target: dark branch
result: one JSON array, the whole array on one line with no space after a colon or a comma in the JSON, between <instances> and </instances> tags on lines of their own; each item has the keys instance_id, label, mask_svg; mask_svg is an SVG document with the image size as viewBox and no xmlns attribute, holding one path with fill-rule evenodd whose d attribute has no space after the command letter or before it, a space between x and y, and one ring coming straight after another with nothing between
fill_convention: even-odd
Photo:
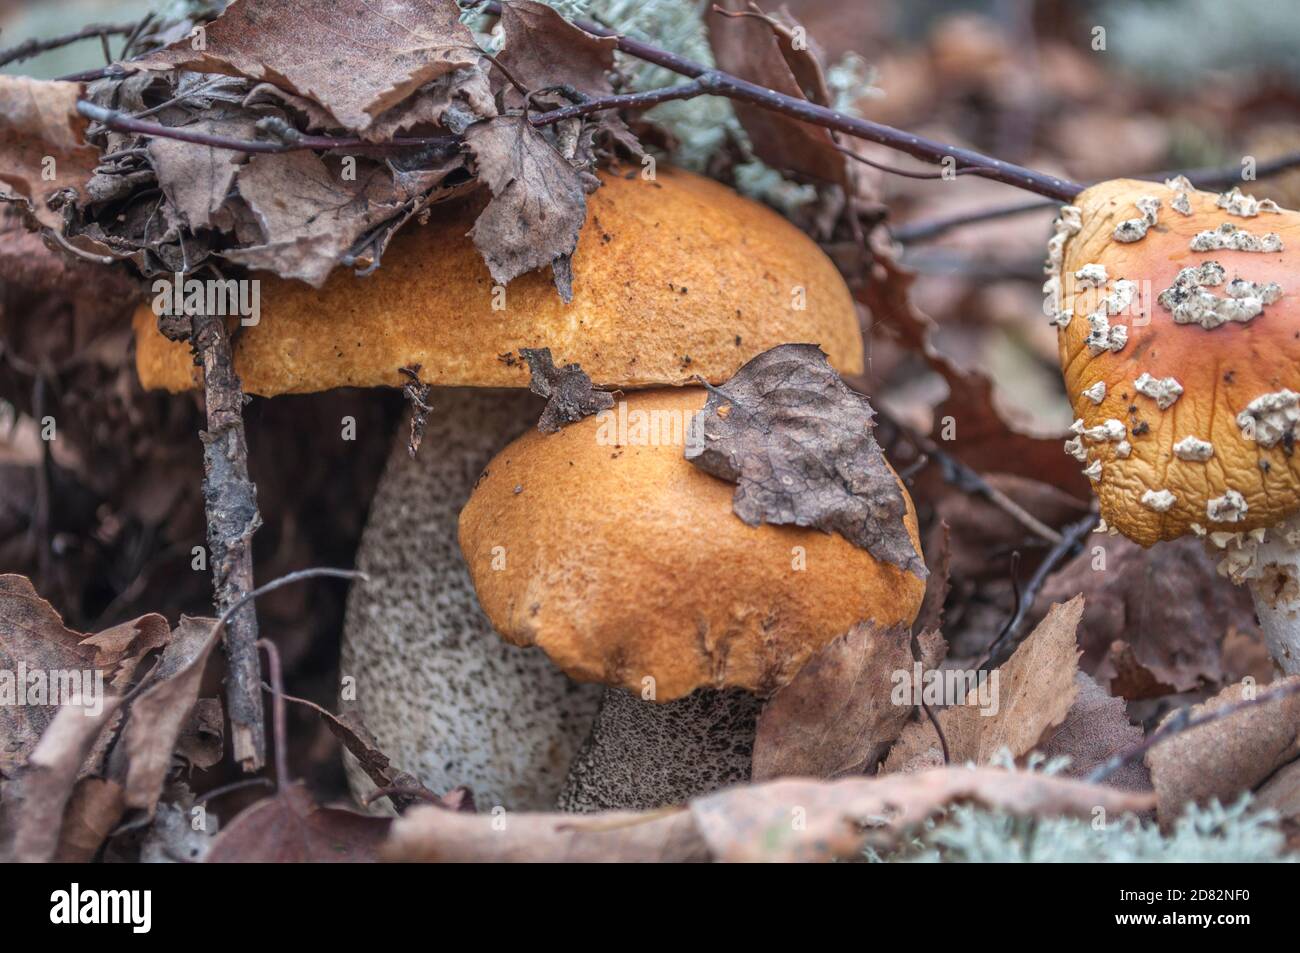
<instances>
[{"instance_id":1,"label":"dark branch","mask_svg":"<svg viewBox=\"0 0 1300 953\"><path fill-rule=\"evenodd\" d=\"M80 99L77 104L78 112L85 117L119 131L189 142L221 149L251 153L278 153L302 150L331 150L335 149L391 151L406 148L427 148L431 146L458 147L459 140L452 136L397 138L382 142L373 142L353 137L333 137L302 134L283 140L249 140L226 136L204 133L184 127L172 127L136 118L126 113L105 108Z\"/></svg>"},{"instance_id":2,"label":"dark branch","mask_svg":"<svg viewBox=\"0 0 1300 953\"><path fill-rule=\"evenodd\" d=\"M1011 656L1022 640L1021 634L1026 616L1048 578L1060 563L1074 555L1084 537L1094 529L1098 521L1097 514L1091 513L1064 528L1060 540L1048 553L1037 568L1028 585L1017 595L1015 608L1012 616L1002 632L990 647L988 658L980 667L981 672L997 668Z\"/></svg>"},{"instance_id":3,"label":"dark branch","mask_svg":"<svg viewBox=\"0 0 1300 953\"><path fill-rule=\"evenodd\" d=\"M882 124L856 117L798 98L783 94L624 35L598 24L576 19L574 24L592 34L616 39L619 50L626 54L701 82L703 93L717 95L752 104L808 123L881 144L937 165L950 158L958 169L977 169L982 176L1062 201L1069 201L1083 189L1082 185L990 157L974 151L936 141ZM499 16L502 6L495 0L488 0L479 9Z\"/></svg>"},{"instance_id":4,"label":"dark branch","mask_svg":"<svg viewBox=\"0 0 1300 953\"><path fill-rule=\"evenodd\" d=\"M1033 200L956 214L945 217L904 224L890 231L894 240L906 244L928 241L952 230L963 226L1056 207L1056 201ZM1233 165L1201 169L1137 174L1132 177L1146 180L1163 181L1181 174L1187 177L1196 188L1207 189L1220 188L1242 183L1240 163ZM1255 179L1266 178L1300 166L1300 152L1295 152L1259 164L1255 170Z\"/></svg>"},{"instance_id":5,"label":"dark branch","mask_svg":"<svg viewBox=\"0 0 1300 953\"><path fill-rule=\"evenodd\" d=\"M613 95L607 97L593 98L581 103L557 109L530 117L531 125L543 126L609 109L645 109L664 102L692 98L705 92L704 84L698 80L679 85L637 93Z\"/></svg>"},{"instance_id":6,"label":"dark branch","mask_svg":"<svg viewBox=\"0 0 1300 953\"><path fill-rule=\"evenodd\" d=\"M45 40L30 39L7 50L0 51L0 68L82 40L113 35L131 36L136 31L138 23L129 24L92 24L77 31Z\"/></svg>"},{"instance_id":7,"label":"dark branch","mask_svg":"<svg viewBox=\"0 0 1300 953\"><path fill-rule=\"evenodd\" d=\"M257 652L258 630L255 608L244 598L253 591L252 536L262 522L256 504L256 489L248 474L247 449L242 412L244 397L240 381L233 368L233 355L223 316L196 315L192 319L191 342L203 366L207 429L201 436L204 447L204 492L208 542L216 605L223 618L230 617L224 633L227 662L227 707L232 729L232 745L235 758L247 772L260 769L265 762L265 739L260 668Z\"/></svg>"}]
</instances>

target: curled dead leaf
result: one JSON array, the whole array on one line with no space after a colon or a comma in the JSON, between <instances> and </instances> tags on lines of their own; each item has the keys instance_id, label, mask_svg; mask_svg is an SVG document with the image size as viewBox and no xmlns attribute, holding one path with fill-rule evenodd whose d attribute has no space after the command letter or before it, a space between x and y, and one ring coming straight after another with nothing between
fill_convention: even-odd
<instances>
[{"instance_id":1,"label":"curled dead leaf","mask_svg":"<svg viewBox=\"0 0 1300 953\"><path fill-rule=\"evenodd\" d=\"M1300 757L1300 694L1291 694L1277 700L1249 706L1217 720L1177 733L1152 747L1144 757L1156 792L1158 817L1162 826L1171 824L1190 801L1203 805L1213 798L1225 804L1269 778L1281 766ZM1194 718L1250 698L1259 688L1248 683L1239 683L1226 688L1201 705L1193 706L1188 714ZM1300 680L1300 675L1276 682L1269 692ZM1180 716L1174 711L1163 724Z\"/></svg>"},{"instance_id":2,"label":"curled dead leaf","mask_svg":"<svg viewBox=\"0 0 1300 953\"><path fill-rule=\"evenodd\" d=\"M50 201L66 189L81 196L99 161L98 151L82 139L87 123L76 111L76 102L80 94L80 84L41 80L0 74L0 200L23 202L42 225L55 229L61 229L64 213Z\"/></svg>"},{"instance_id":3,"label":"curled dead leaf","mask_svg":"<svg viewBox=\"0 0 1300 953\"><path fill-rule=\"evenodd\" d=\"M694 800L685 807L641 812L613 812L581 816L565 814L471 815L433 807L418 807L394 822L380 859L397 861L486 862L490 861L547 862L826 861L857 858L868 841L879 848L898 841L907 831L955 803L975 803L994 810L1029 816L1090 816L1099 807L1110 817L1149 809L1152 797L1039 774L998 770L948 768L882 778L853 778L836 781L784 780L732 788Z\"/></svg>"},{"instance_id":4,"label":"curled dead leaf","mask_svg":"<svg viewBox=\"0 0 1300 953\"><path fill-rule=\"evenodd\" d=\"M811 527L838 533L879 560L926 578L925 564L913 544L904 521L907 510L905 496L872 433L874 412L865 397L847 388L819 347L809 344L785 344L769 349L749 361L724 385L708 388L709 396L695 426L702 426L703 440L687 442L685 458L705 472L737 484L732 510L749 526L765 523Z\"/></svg>"},{"instance_id":5,"label":"curled dead leaf","mask_svg":"<svg viewBox=\"0 0 1300 953\"><path fill-rule=\"evenodd\" d=\"M913 706L894 704L892 697L896 673L912 671L913 659L910 630L900 626L884 628L865 621L822 648L793 679L769 700L758 719L753 758L753 777L756 782L784 776L831 778L869 771L883 757L912 714ZM921 664L932 669L938 661L931 653ZM934 648L932 639L922 643Z\"/></svg>"}]
</instances>

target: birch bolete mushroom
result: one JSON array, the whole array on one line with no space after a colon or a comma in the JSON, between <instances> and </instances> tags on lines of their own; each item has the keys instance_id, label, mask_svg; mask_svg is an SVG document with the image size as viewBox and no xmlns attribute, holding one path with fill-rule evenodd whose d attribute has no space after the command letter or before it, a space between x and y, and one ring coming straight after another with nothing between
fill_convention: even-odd
<instances>
[{"instance_id":1,"label":"birch bolete mushroom","mask_svg":"<svg viewBox=\"0 0 1300 953\"><path fill-rule=\"evenodd\" d=\"M692 466L683 453L692 418L708 397L700 387L631 394L619 407L547 435L530 431L494 457L460 515L460 543L481 604L499 633L513 644L540 647L558 667L577 680L607 685L602 710L560 796L559 807L575 811L660 807L749 778L755 723L763 698L784 686L819 648L867 618L885 626L912 623L925 591L923 577L878 558L837 533L786 525L747 525L733 511L734 485ZM914 509L900 482L904 513L900 513L914 552L920 553Z\"/></svg>"},{"instance_id":2,"label":"birch bolete mushroom","mask_svg":"<svg viewBox=\"0 0 1300 953\"><path fill-rule=\"evenodd\" d=\"M755 354L790 339L818 341L841 371L862 371L862 343L851 296L832 264L809 238L775 213L707 179L661 166L655 182L631 173L602 173L572 260L573 300L565 305L545 274L531 273L497 289L468 234L481 207L474 199L437 208L427 225L409 226L395 237L379 270L363 281L339 270L319 289L270 277L262 279L260 324L241 329L234 343L235 366L248 393L268 396L349 386L402 386L404 367L418 366L420 379L434 387L422 449L413 461L399 432L373 503L356 564L371 577L351 591L345 623L342 673L356 678L356 710L384 753L436 792L469 784L481 805L526 809L550 807L597 708L598 690L571 682L536 651L502 643L482 615L456 543L456 516L490 455L537 420L540 404L528 395L529 373L520 350L548 348L557 364L577 362L597 385L624 389L726 379ZM138 369L143 385L179 391L195 386L198 374L187 348L162 337L148 308L136 315ZM352 763L348 773L358 794L371 785Z\"/></svg>"},{"instance_id":3,"label":"birch bolete mushroom","mask_svg":"<svg viewBox=\"0 0 1300 953\"><path fill-rule=\"evenodd\" d=\"M1220 571L1237 583L1248 582L1272 656L1286 673L1300 673L1300 467L1294 454L1295 426L1300 417L1300 302L1294 286L1300 274L1300 215L1232 189L1220 195L1197 191L1181 176L1164 184L1120 179L1092 186L1061 212L1049 250L1047 287L1057 325L1065 383L1077 417L1065 450L1079 459L1099 498L1103 526L1146 546L1187 535L1205 538L1220 556Z\"/></svg>"}]
</instances>

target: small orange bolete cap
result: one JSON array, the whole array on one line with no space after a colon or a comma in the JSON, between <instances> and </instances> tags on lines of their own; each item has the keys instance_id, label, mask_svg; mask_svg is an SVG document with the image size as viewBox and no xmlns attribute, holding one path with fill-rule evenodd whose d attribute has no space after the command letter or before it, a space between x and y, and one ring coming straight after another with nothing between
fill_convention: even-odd
<instances>
[{"instance_id":1,"label":"small orange bolete cap","mask_svg":"<svg viewBox=\"0 0 1300 953\"><path fill-rule=\"evenodd\" d=\"M1300 508L1300 460L1292 453L1300 407L1300 215L1233 189L1220 195L1195 190L1184 177L1163 183L1113 180L1088 189L1061 212L1049 250L1047 295L1059 332L1060 361L1076 420L1066 447L1094 483L1105 524L1144 545L1188 535L1234 534L1273 526Z\"/></svg>"},{"instance_id":2,"label":"small orange bolete cap","mask_svg":"<svg viewBox=\"0 0 1300 953\"><path fill-rule=\"evenodd\" d=\"M460 516L459 539L481 606L496 629L514 645L541 647L558 667L579 681L596 681L665 703L700 689L741 688L765 696L784 686L818 649L868 618L883 626L913 622L926 587L919 575L882 561L837 533L785 525L747 525L733 513L734 485L703 472L684 457L682 439L708 396L700 387L637 392L625 400L626 429L612 410L548 434L531 431L503 449L488 465ZM906 509L904 524L916 552L920 552L914 508L900 482Z\"/></svg>"}]
</instances>

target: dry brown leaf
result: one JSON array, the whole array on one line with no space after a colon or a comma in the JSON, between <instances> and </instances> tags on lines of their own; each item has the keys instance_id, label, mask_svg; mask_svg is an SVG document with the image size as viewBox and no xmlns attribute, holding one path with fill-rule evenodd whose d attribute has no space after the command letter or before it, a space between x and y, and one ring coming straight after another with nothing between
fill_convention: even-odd
<instances>
[{"instance_id":1,"label":"dry brown leaf","mask_svg":"<svg viewBox=\"0 0 1300 953\"><path fill-rule=\"evenodd\" d=\"M1177 733L1152 747L1145 756L1157 797L1158 818L1164 827L1172 823L1190 801L1203 805L1213 798L1226 805L1244 791L1252 790L1280 767L1300 756L1300 695L1293 694L1278 700L1254 705L1210 723ZM1193 718L1239 702L1262 690L1245 682L1227 687L1204 703L1192 707L1190 714ZM1280 685L1300 681L1300 675L1276 682L1271 690ZM1161 725L1179 716L1173 711Z\"/></svg>"},{"instance_id":2,"label":"dry brown leaf","mask_svg":"<svg viewBox=\"0 0 1300 953\"><path fill-rule=\"evenodd\" d=\"M28 674L28 691L33 690L29 677L40 672L48 683L61 673L101 672L105 690L121 691L129 682L146 653L166 643L171 628L161 616L149 614L90 637L68 629L52 606L38 595L29 580L17 574L0 575L0 703L0 775L13 776L57 716L58 708L48 704L19 704L17 695L5 702L6 694L20 692L19 674Z\"/></svg>"},{"instance_id":3,"label":"dry brown leaf","mask_svg":"<svg viewBox=\"0 0 1300 953\"><path fill-rule=\"evenodd\" d=\"M989 688L995 690L996 714L984 715L974 696L967 705L950 707L935 713L946 738L951 764L973 763L984 766L1004 746L1017 759L1034 750L1066 717L1078 691L1074 678L1079 654L1074 636L1085 606L1081 596L1055 607L997 671L996 688L990 675ZM936 730L927 718L909 723L882 766L882 773L911 772L942 764L942 751Z\"/></svg>"},{"instance_id":4,"label":"dry brown leaf","mask_svg":"<svg viewBox=\"0 0 1300 953\"><path fill-rule=\"evenodd\" d=\"M128 806L154 812L181 733L196 703L205 664L220 635L220 627L211 619L182 616L170 643L166 648L149 684L134 701L119 744L113 755L111 764L114 777L125 777L125 798Z\"/></svg>"},{"instance_id":5,"label":"dry brown leaf","mask_svg":"<svg viewBox=\"0 0 1300 953\"><path fill-rule=\"evenodd\" d=\"M263 243L223 252L225 257L250 268L268 270L320 286L344 253L371 227L399 214L409 195L399 190L387 168L365 159L356 160L355 179L346 179L339 159L324 159L306 150L254 156L239 172L237 188L255 215L263 233Z\"/></svg>"},{"instance_id":6,"label":"dry brown leaf","mask_svg":"<svg viewBox=\"0 0 1300 953\"><path fill-rule=\"evenodd\" d=\"M811 527L839 534L880 561L903 568L924 581L928 572L905 523L907 501L894 472L887 464L873 433L875 412L865 397L849 388L831 366L826 354L815 344L781 344L756 355L722 385L709 388L706 402L692 426L699 426L703 440L687 441L684 457L698 469L737 485L733 498L733 511L746 525L772 524Z\"/></svg>"},{"instance_id":7,"label":"dry brown leaf","mask_svg":"<svg viewBox=\"0 0 1300 953\"><path fill-rule=\"evenodd\" d=\"M1032 816L1090 816L1098 807L1115 816L1150 808L1150 796L1037 774L987 769L947 768L883 778L853 778L836 781L784 780L732 788L694 800L685 808L640 812L614 812L582 816L563 814L473 815L419 806L394 822L380 859L395 861L485 862L492 861L541 862L825 861L857 858L866 842L882 848L894 843L909 829L956 803L975 803L993 810Z\"/></svg>"},{"instance_id":8,"label":"dry brown leaf","mask_svg":"<svg viewBox=\"0 0 1300 953\"><path fill-rule=\"evenodd\" d=\"M390 820L317 805L301 785L295 784L284 789L274 796L257 802L242 812L216 836L205 859L209 863L319 863L368 862L376 859L376 852L388 833Z\"/></svg>"},{"instance_id":9,"label":"dry brown leaf","mask_svg":"<svg viewBox=\"0 0 1300 953\"><path fill-rule=\"evenodd\" d=\"M569 262L586 217L586 195L595 177L579 172L524 116L503 116L472 125L464 138L476 161L479 175L494 195L469 234L485 259L494 282L504 285L519 275L550 264L558 292L567 303L572 297L572 276Z\"/></svg>"},{"instance_id":10,"label":"dry brown leaf","mask_svg":"<svg viewBox=\"0 0 1300 953\"><path fill-rule=\"evenodd\" d=\"M1279 816L1281 829L1287 834L1289 849L1300 850L1300 760L1296 760L1282 768L1260 788L1256 794L1254 803L1257 809L1275 811Z\"/></svg>"},{"instance_id":11,"label":"dry brown leaf","mask_svg":"<svg viewBox=\"0 0 1300 953\"><path fill-rule=\"evenodd\" d=\"M107 696L96 707L62 705L15 778L3 784L3 811L0 815L0 859L21 862L46 862L53 858L58 847L65 809L82 768L103 730L113 718L121 701L118 696Z\"/></svg>"},{"instance_id":12,"label":"dry brown leaf","mask_svg":"<svg viewBox=\"0 0 1300 953\"><path fill-rule=\"evenodd\" d=\"M547 403L538 421L537 428L540 433L556 433L565 426L614 407L614 393L595 389L590 378L577 363L566 364L561 367L556 366L549 348L521 348L519 354L527 363L530 375L529 387L531 392L546 399Z\"/></svg>"},{"instance_id":13,"label":"dry brown leaf","mask_svg":"<svg viewBox=\"0 0 1300 953\"><path fill-rule=\"evenodd\" d=\"M440 126L459 136L472 123L495 116L497 112L488 76L476 66L458 69L422 86L418 91L400 104L381 115L364 135L366 139L376 142L387 141L419 125Z\"/></svg>"},{"instance_id":14,"label":"dry brown leaf","mask_svg":"<svg viewBox=\"0 0 1300 953\"><path fill-rule=\"evenodd\" d=\"M411 96L423 85L454 70L476 65L479 57L469 30L459 22L460 9L453 0L296 0L292 4L273 0L234 0L220 17L205 26L203 50L195 50L189 37L131 64L146 69L188 68L200 72L230 73L272 83L324 106L343 129L365 134L381 115Z\"/></svg>"},{"instance_id":15,"label":"dry brown leaf","mask_svg":"<svg viewBox=\"0 0 1300 953\"><path fill-rule=\"evenodd\" d=\"M1223 679L1221 643L1230 627L1255 632L1252 602L1246 588L1224 585L1200 542L1190 539L1144 548L1121 537L1096 534L1087 538L1083 551L1049 578L1035 605L1039 613L1052 603L1082 592L1090 608L1079 629L1079 645L1083 652L1081 666L1114 694L1134 700L1218 685Z\"/></svg>"},{"instance_id":16,"label":"dry brown leaf","mask_svg":"<svg viewBox=\"0 0 1300 953\"><path fill-rule=\"evenodd\" d=\"M224 710L220 698L200 698L195 704L182 728L176 744L176 753L185 759L191 768L207 769L220 762L224 752Z\"/></svg>"},{"instance_id":17,"label":"dry brown leaf","mask_svg":"<svg viewBox=\"0 0 1300 953\"><path fill-rule=\"evenodd\" d=\"M112 780L87 776L78 781L64 811L58 845L53 859L61 863L85 863L93 860L104 843L125 814L126 808L122 787Z\"/></svg>"},{"instance_id":18,"label":"dry brown leaf","mask_svg":"<svg viewBox=\"0 0 1300 953\"><path fill-rule=\"evenodd\" d=\"M905 726L914 708L894 704L891 698L895 672L912 670L913 662L910 630L899 626L883 628L864 621L823 648L765 706L758 720L753 756L753 779L758 782L785 776L829 778L869 771L883 756ZM938 664L933 657L922 662L927 669Z\"/></svg>"},{"instance_id":19,"label":"dry brown leaf","mask_svg":"<svg viewBox=\"0 0 1300 953\"><path fill-rule=\"evenodd\" d=\"M513 0L504 4L500 21L504 36L504 44L498 59L521 85L529 90L565 84L582 93L595 98L613 92L606 74L614 68L613 56L618 44L614 37L597 37L573 25L551 7L533 0ZM507 100L511 105L522 105L522 96L511 87Z\"/></svg>"},{"instance_id":20,"label":"dry brown leaf","mask_svg":"<svg viewBox=\"0 0 1300 953\"><path fill-rule=\"evenodd\" d=\"M80 84L32 79L27 77L0 75L0 200L24 201L41 224L59 230L63 219L62 210L49 206L49 200L62 190L71 189L80 197L99 160L98 150L86 144L82 137L87 124L76 112L76 101L80 94Z\"/></svg>"},{"instance_id":21,"label":"dry brown leaf","mask_svg":"<svg viewBox=\"0 0 1300 953\"><path fill-rule=\"evenodd\" d=\"M1112 696L1087 674L1080 672L1074 676L1078 693L1064 721L1038 750L1047 757L1069 756L1070 764L1061 776L1082 778L1115 755L1140 744L1144 737L1142 729L1129 721L1126 706L1122 698ZM1130 790L1151 791L1150 777L1142 764L1130 764L1118 770L1105 781L1107 785Z\"/></svg>"},{"instance_id":22,"label":"dry brown leaf","mask_svg":"<svg viewBox=\"0 0 1300 953\"><path fill-rule=\"evenodd\" d=\"M397 768L379 748L373 736L360 720L358 712L346 710L337 715L309 700L285 696L287 700L307 706L319 714L328 729L343 745L347 752L356 758L358 764L377 789L394 789L387 796L392 805L400 812L435 795L413 775ZM474 811L472 792L462 786L442 795L440 801L453 809Z\"/></svg>"},{"instance_id":23,"label":"dry brown leaf","mask_svg":"<svg viewBox=\"0 0 1300 953\"><path fill-rule=\"evenodd\" d=\"M167 198L192 229L213 227L213 216L226 200L239 169L249 156L243 153L170 138L157 137L148 141L149 157L159 184ZM232 109L215 109L183 127L188 131L245 139L254 139L256 115L248 111Z\"/></svg>"},{"instance_id":24,"label":"dry brown leaf","mask_svg":"<svg viewBox=\"0 0 1300 953\"><path fill-rule=\"evenodd\" d=\"M926 581L926 587L921 607L913 626L916 631L941 630L945 604L951 589L952 545L950 525L937 515L923 547L923 555L930 574Z\"/></svg>"},{"instance_id":25,"label":"dry brown leaf","mask_svg":"<svg viewBox=\"0 0 1300 953\"><path fill-rule=\"evenodd\" d=\"M790 170L828 183L843 184L846 179L846 158L838 151L829 131L747 103L735 102L734 106L737 117L752 141L755 154L767 164L781 170ZM782 49L781 34L766 18L750 16L728 17L714 10L706 17L709 41L719 68L742 78L799 99L808 98ZM731 12L748 11L751 7L743 0L724 0L716 5ZM800 67L805 76L821 72L814 61L812 67ZM802 63L813 56L805 52L795 60ZM818 94L817 83L811 82L808 92ZM824 95L824 81L819 91Z\"/></svg>"},{"instance_id":26,"label":"dry brown leaf","mask_svg":"<svg viewBox=\"0 0 1300 953\"><path fill-rule=\"evenodd\" d=\"M590 98L606 97L614 92L608 75L614 68L614 53L618 42L612 37L598 37L575 26L548 5L531 0L515 0L504 4L500 21L505 40L497 59L517 82L530 92L549 88L549 93L533 98L534 110L569 105L575 100L569 90ZM634 155L642 155L641 147L616 110L606 110L588 117L584 122L591 123L590 132L611 137ZM505 84L503 91L506 105L512 109L522 106L524 97L511 84ZM584 159L591 158L586 142L578 145ZM565 86L565 95L552 88Z\"/></svg>"}]
</instances>

